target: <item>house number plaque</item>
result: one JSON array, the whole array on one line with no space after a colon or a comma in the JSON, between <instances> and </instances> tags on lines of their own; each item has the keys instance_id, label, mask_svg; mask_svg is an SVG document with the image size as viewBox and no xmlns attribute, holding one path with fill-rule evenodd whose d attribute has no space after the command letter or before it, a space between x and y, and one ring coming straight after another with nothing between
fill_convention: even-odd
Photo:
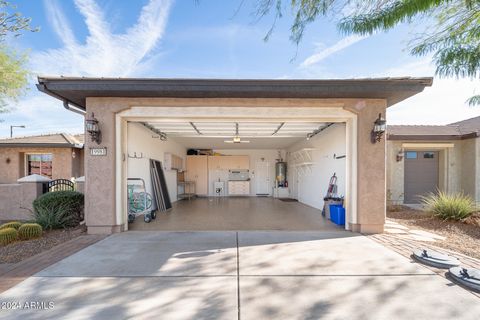
<instances>
[{"instance_id":1,"label":"house number plaque","mask_svg":"<svg viewBox=\"0 0 480 320\"><path fill-rule=\"evenodd\" d=\"M107 154L107 148L90 148L90 155L93 156L106 156Z\"/></svg>"}]
</instances>

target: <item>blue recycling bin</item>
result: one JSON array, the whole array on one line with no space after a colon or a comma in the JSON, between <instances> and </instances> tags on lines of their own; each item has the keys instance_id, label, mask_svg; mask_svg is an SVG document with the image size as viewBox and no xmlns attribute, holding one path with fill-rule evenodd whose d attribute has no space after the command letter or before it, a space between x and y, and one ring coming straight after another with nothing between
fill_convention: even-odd
<instances>
[{"instance_id":1,"label":"blue recycling bin","mask_svg":"<svg viewBox=\"0 0 480 320\"><path fill-rule=\"evenodd\" d=\"M330 207L330 215L331 221L338 225L345 225L345 209L342 204L331 204Z\"/></svg>"}]
</instances>

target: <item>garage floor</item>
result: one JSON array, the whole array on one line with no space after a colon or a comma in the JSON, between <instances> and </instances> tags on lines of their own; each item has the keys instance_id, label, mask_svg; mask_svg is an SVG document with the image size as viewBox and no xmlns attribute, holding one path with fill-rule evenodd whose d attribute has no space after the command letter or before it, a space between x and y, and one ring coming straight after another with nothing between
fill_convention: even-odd
<instances>
[{"instance_id":1,"label":"garage floor","mask_svg":"<svg viewBox=\"0 0 480 320\"><path fill-rule=\"evenodd\" d=\"M314 230L335 231L344 229L322 217L321 210L316 209L298 202L286 202L268 197L218 197L214 198L198 198L174 202L172 210L157 213L157 219L147 224L143 222L143 217L138 217L135 222L129 225L129 230L197 231L232 230L298 230L309 231Z\"/></svg>"},{"instance_id":2,"label":"garage floor","mask_svg":"<svg viewBox=\"0 0 480 320\"><path fill-rule=\"evenodd\" d=\"M52 308L22 308L15 310L3 309L0 313L0 319L240 319L476 319L480 313L479 298L426 268L366 237L345 231L325 232L259 231L239 232L131 232L113 235L55 264L0 295L0 302L36 302L53 303Z\"/></svg>"}]
</instances>

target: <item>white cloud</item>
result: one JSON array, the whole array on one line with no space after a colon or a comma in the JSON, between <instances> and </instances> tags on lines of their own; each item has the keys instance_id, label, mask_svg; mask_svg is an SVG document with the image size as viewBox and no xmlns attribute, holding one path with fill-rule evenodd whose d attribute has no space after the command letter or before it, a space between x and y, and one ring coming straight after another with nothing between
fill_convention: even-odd
<instances>
[{"instance_id":1,"label":"white cloud","mask_svg":"<svg viewBox=\"0 0 480 320\"><path fill-rule=\"evenodd\" d=\"M322 45L318 46L317 52L306 58L300 65L301 68L309 67L320 62L335 53L345 49L358 42L370 36L366 36L353 35L342 39L333 45L326 48L322 48Z\"/></svg>"},{"instance_id":2,"label":"white cloud","mask_svg":"<svg viewBox=\"0 0 480 320\"><path fill-rule=\"evenodd\" d=\"M32 72L38 74L88 76L101 76L122 77L143 75L152 70L152 65L159 56L154 50L164 35L172 0L151 0L143 7L136 23L125 32L121 34L114 34L105 14L94 0L75 0L75 5L80 13L84 18L89 34L83 43L76 38L67 18L59 5L59 1L47 0L44 3L48 20L51 25L52 29L62 42L61 48L31 53L30 61ZM28 95L17 103L18 107L9 114L1 115L6 122L0 125L0 136L8 135L9 124L25 124L28 128L22 129L21 134L37 134L51 132L58 132L77 133L83 131L83 117L64 109L61 102L32 88Z\"/></svg>"},{"instance_id":3,"label":"white cloud","mask_svg":"<svg viewBox=\"0 0 480 320\"><path fill-rule=\"evenodd\" d=\"M61 75L94 76L118 76L123 77L135 75L141 70L146 70L145 64L149 64L152 52L163 36L166 26L171 5L171 0L151 0L143 7L136 24L121 34L114 34L102 10L94 0L75 0L75 4L85 21L89 33L84 43L80 43L75 38L68 22L57 3L53 1L46 1L47 14L53 29L65 45L61 48L32 53L32 69L37 73Z\"/></svg>"},{"instance_id":4,"label":"white cloud","mask_svg":"<svg viewBox=\"0 0 480 320\"><path fill-rule=\"evenodd\" d=\"M480 107L470 107L465 102L468 98L476 93L480 90L478 80L447 78L444 79L435 77L433 83L432 87L427 88L422 92L408 99L393 106L388 109L388 120L389 124L398 124L437 125L446 124L474 117L480 116ZM435 67L432 65L430 56L425 58L411 62L405 63L402 65L388 70L375 76L412 76L416 77L427 76L433 76Z\"/></svg>"}]
</instances>

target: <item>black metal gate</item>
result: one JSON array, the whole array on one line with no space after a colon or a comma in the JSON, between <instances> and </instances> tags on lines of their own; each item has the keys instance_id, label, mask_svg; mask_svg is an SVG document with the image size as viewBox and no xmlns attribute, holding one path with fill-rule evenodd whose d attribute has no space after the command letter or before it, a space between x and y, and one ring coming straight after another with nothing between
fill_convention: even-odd
<instances>
[{"instance_id":1,"label":"black metal gate","mask_svg":"<svg viewBox=\"0 0 480 320\"><path fill-rule=\"evenodd\" d=\"M74 191L75 189L75 184L71 181L67 179L57 179L49 182L44 185L44 193L48 192L61 191Z\"/></svg>"}]
</instances>

